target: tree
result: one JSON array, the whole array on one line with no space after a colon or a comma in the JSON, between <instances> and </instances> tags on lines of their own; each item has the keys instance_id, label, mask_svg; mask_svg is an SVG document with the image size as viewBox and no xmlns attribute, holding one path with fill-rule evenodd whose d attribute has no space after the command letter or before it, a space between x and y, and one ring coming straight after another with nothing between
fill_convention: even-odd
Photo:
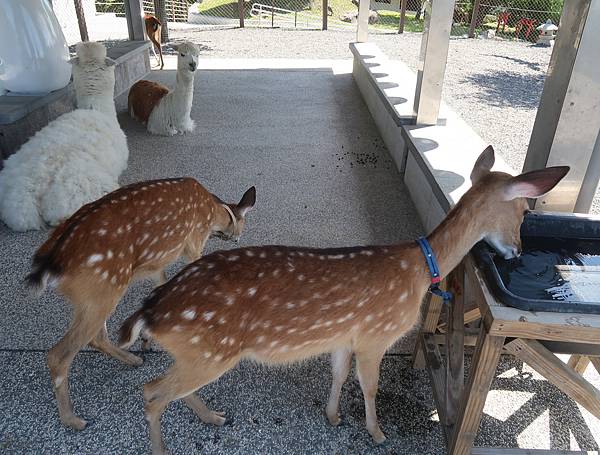
<instances>
[{"instance_id":1,"label":"tree","mask_svg":"<svg viewBox=\"0 0 600 455\"><path fill-rule=\"evenodd\" d=\"M162 24L161 33L161 42L166 44L169 40L168 26L167 21L166 0L154 0L154 4L155 14L157 18Z\"/></svg>"}]
</instances>

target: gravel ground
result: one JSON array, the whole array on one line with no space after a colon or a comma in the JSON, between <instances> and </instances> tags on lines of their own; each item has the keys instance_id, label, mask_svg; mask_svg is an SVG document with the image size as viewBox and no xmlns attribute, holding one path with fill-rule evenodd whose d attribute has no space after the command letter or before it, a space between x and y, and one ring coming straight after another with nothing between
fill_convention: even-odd
<instances>
[{"instance_id":1,"label":"gravel ground","mask_svg":"<svg viewBox=\"0 0 600 455\"><path fill-rule=\"evenodd\" d=\"M444 89L444 98L474 129L477 133L494 147L516 171L521 169L525 156L551 54L551 48L541 48L519 41L453 39L450 45ZM354 32L332 32L267 29L236 29L204 31L205 30L176 28L171 31L172 40L190 39L202 45L203 55L207 58L281 58L342 59L350 57L348 43L355 39ZM392 59L399 59L416 71L421 35L410 33L404 35L390 34L374 34L369 37ZM600 188L594 202L593 213L600 213Z\"/></svg>"}]
</instances>

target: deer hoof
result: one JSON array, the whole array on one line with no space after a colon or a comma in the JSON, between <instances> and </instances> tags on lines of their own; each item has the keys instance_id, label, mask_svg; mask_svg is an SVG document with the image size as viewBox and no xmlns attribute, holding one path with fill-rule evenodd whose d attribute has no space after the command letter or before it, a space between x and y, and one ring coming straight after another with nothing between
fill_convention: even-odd
<instances>
[{"instance_id":1,"label":"deer hoof","mask_svg":"<svg viewBox=\"0 0 600 455\"><path fill-rule=\"evenodd\" d=\"M87 425L87 421L78 417L74 415L72 415L67 417L61 418L61 423L62 421L63 425L74 430L78 431L82 431Z\"/></svg>"},{"instance_id":2,"label":"deer hoof","mask_svg":"<svg viewBox=\"0 0 600 455\"><path fill-rule=\"evenodd\" d=\"M339 415L338 414L335 414L331 415L327 415L328 420L331 425L333 426L337 426L341 423L341 419Z\"/></svg>"}]
</instances>

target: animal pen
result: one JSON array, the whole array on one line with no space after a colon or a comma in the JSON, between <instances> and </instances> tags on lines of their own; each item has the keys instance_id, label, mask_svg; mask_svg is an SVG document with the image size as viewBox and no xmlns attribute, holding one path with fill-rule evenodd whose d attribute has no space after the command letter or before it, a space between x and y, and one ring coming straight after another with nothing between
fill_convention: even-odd
<instances>
[{"instance_id":1,"label":"animal pen","mask_svg":"<svg viewBox=\"0 0 600 455\"><path fill-rule=\"evenodd\" d=\"M117 44L112 52L117 63L115 100L130 149L129 167L122 177L122 184L160 178L194 176L216 194L237 199L243 190L256 184L256 207L249 215L240 245L297 245L305 248L398 243L431 232L471 187L473 165L487 144L441 97L451 34L479 35L486 28L519 35L506 15L493 24L477 11L463 20L458 33L455 1L427 0L422 3L423 27L417 73L384 53L370 38L381 31L368 21L373 1L360 0L355 19L340 26L327 12L328 1L321 2L314 28L352 27L357 37L348 47L352 62L290 59L199 59L192 112L197 131L171 138L150 135L124 111L127 88L150 71L151 61L142 15L154 2L129 0L122 3L128 41ZM511 306L497 288L507 282L494 282L486 245L479 244L439 286L454 296L450 302L428 293L422 305L422 323L383 360L378 402L379 421L388 439L383 446L374 446L364 427L364 411L358 383L351 381L341 392L342 425L329 428L324 413L329 360L320 358L286 369L267 369L245 362L200 392L212 409L224 410L232 420L218 429L198 422L188 409L177 403L164 414L163 425L166 442L177 453L207 452L214 453L366 453L537 454L548 444L551 453L597 453L600 404L597 375L589 382L591 368L600 373L600 315L593 307L567 312ZM135 370L86 350L73 363L71 385L75 410L92 419L81 434L66 430L58 425L43 354L66 328L68 315L60 298L48 293L34 302L20 286L34 252L48 236L46 232L13 233L1 225L0 255L3 331L0 335L4 414L12 416L0 425L0 447L20 453L59 452L111 453L148 451L141 386L166 368L171 359L157 346L145 353L135 344L132 351L144 356L145 364ZM521 230L525 239L537 229L555 229L547 237L595 239L600 220L588 215L600 178L600 44L595 35L600 23L600 0L565 3L523 170L568 165L571 170L556 188L536 201ZM513 447L522 442L511 434L499 442L484 408L494 379L514 367L523 378L525 363L585 410L585 420L574 403L557 400L583 422L582 429L561 436L542 435L535 449ZM262 26L314 20L291 9L241 1L227 24L250 27L255 19ZM140 282L130 289L107 326L111 335L151 291L150 282ZM34 130L2 125L4 159ZM174 58L166 56L165 71L152 71L150 79L174 86ZM494 170L519 173L496 154ZM232 247L218 240L210 240L207 253ZM583 267L597 287L597 265ZM167 271L170 278L182 268L179 263ZM196 4L201 17L210 2ZM481 11L491 6L475 1ZM567 364L556 355L570 355ZM537 224L536 216L551 218ZM491 265L503 266L492 256Z\"/></svg>"}]
</instances>

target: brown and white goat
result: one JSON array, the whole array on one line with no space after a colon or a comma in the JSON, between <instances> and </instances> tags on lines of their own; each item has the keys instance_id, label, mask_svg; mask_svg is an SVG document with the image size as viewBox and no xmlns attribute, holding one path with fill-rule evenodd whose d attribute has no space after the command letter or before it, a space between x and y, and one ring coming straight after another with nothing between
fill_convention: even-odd
<instances>
[{"instance_id":1,"label":"brown and white goat","mask_svg":"<svg viewBox=\"0 0 600 455\"><path fill-rule=\"evenodd\" d=\"M73 413L68 384L68 372L75 355L87 344L131 365L138 365L143 362L140 358L111 344L107 336L106 322L133 279L153 276L160 284L165 282L164 268L183 255L191 261L200 258L207 239L214 233L228 239L238 239L245 225L245 215L255 204L255 189L250 187L238 204L225 204L191 177L140 182L119 189L94 202L85 205L56 229L34 255L32 271L27 278L29 285L41 292L49 281L54 282L73 306L73 317L70 328L64 336L48 353L48 364L58 404L60 420L64 425L77 429L83 429L87 423Z\"/></svg>"},{"instance_id":2,"label":"brown and white goat","mask_svg":"<svg viewBox=\"0 0 600 455\"><path fill-rule=\"evenodd\" d=\"M161 70L163 69L164 63L161 42L161 35L162 25L160 21L154 16L149 14L144 14L144 21L147 35L150 40L153 44L152 49L155 57L158 61ZM160 59L157 56L155 47L159 49Z\"/></svg>"},{"instance_id":3,"label":"brown and white goat","mask_svg":"<svg viewBox=\"0 0 600 455\"><path fill-rule=\"evenodd\" d=\"M396 245L322 249L276 246L254 247L213 253L189 265L166 284L154 290L140 309L127 320L121 330L122 347L130 346L140 333L150 336L173 355L175 362L167 374L145 385L145 407L154 453L164 452L159 419L168 402L181 398L205 422L221 425L225 420L222 414L211 411L194 392L201 387L217 379L245 357L269 364L293 362L323 353L332 352L333 381L325 414L332 425L339 424L338 407L341 389L350 368L352 354L356 355L356 367L364 397L367 429L377 444L385 439L377 420L375 405L380 362L387 349L417 322L421 302L430 284L430 273L420 248L415 241ZM454 269L477 241L486 238L508 259L520 253L519 229L528 206L525 198L538 197L552 189L568 171L568 167L557 167L531 172L514 177L504 173L490 171L494 161L494 150L489 146L478 159L471 174L473 186L428 238L437 258L442 277Z\"/></svg>"}]
</instances>

